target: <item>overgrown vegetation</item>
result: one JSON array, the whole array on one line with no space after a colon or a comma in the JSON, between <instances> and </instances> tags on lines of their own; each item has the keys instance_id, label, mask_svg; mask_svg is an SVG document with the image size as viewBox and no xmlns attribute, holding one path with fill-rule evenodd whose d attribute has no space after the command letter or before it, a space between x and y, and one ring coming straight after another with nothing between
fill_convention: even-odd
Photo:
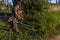
<instances>
[{"instance_id":1,"label":"overgrown vegetation","mask_svg":"<svg viewBox=\"0 0 60 40\"><path fill-rule=\"evenodd\" d=\"M0 28L0 40L48 40L49 37L52 37L55 34L59 33L60 30L59 30L60 28L59 25L60 25L60 11L57 11L57 12L51 12L51 11L48 11L48 9L45 7L45 4L41 4L41 3L45 3L39 0L38 1L36 0L37 2L35 2L36 3L36 5L38 4L39 7L40 7L40 10L39 11L36 9L36 6L31 4L30 8L32 6L32 9L30 10L30 12L29 12L29 16L24 19L23 23L30 25L32 27L26 26L26 25L19 24L20 33L16 33L16 32L14 32L14 31L10 32L8 30L9 29L9 26L7 25L8 24L2 21L2 20L0 20L0 25L2 25L2 26L0 26L1 28ZM26 0L27 1L26 3L28 2L29 3L30 1ZM40 5L43 7L40 7ZM4 28L7 28L7 29L4 29ZM41 8L43 8L42 10ZM5 25L4 27L3 25ZM41 5L44 5L44 6ZM3 23L1 24L1 23ZM46 5L47 6L47 5ZM38 7L37 7L38 8ZM34 9L33 9L34 8ZM6 27L5 27L6 26Z\"/></svg>"}]
</instances>

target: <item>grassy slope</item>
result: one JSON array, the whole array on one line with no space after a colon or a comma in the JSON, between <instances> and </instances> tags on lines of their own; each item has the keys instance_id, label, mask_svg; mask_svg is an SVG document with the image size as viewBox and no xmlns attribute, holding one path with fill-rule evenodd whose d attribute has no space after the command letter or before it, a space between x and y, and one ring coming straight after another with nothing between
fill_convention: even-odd
<instances>
[{"instance_id":1,"label":"grassy slope","mask_svg":"<svg viewBox=\"0 0 60 40\"><path fill-rule=\"evenodd\" d=\"M34 34L32 30L29 30L29 28L27 28L24 26L19 26L20 30L20 33L17 33L13 31L9 32L9 27L7 23L1 20L0 21L0 40L33 40L34 38L34 36L35 32ZM41 38L36 38L39 39ZM20 25L20 24L19 23L19 25ZM37 35L37 37L38 37L38 36Z\"/></svg>"},{"instance_id":2,"label":"grassy slope","mask_svg":"<svg viewBox=\"0 0 60 40\"><path fill-rule=\"evenodd\" d=\"M39 17L41 18L39 20L40 20L40 24L39 24L39 22L37 22L39 27L37 27L37 29L35 28L35 26L38 26L36 25L36 20L34 24L30 19L30 22L27 21L28 23L32 25L32 28L31 27L28 27L24 25L19 24L19 30L21 31L19 33L16 33L17 32L11 31L11 32L9 32L9 24L6 23L7 23L1 20L0 20L0 40L33 40L36 39L36 40L44 40L49 37L48 36L52 36L58 32L57 29L60 29L57 26L60 23L60 12L50 12L54 14L49 14L49 12L45 12L41 14ZM34 17L35 18L34 16L30 16L30 18ZM7 29L4 29L4 28L7 28ZM37 14L35 16L38 17L36 16ZM39 28L41 28L39 29ZM29 19L29 18L28 18ZM35 24L35 25L34 25ZM40 25L40 26L39 25ZM35 30L36 29L36 30ZM44 39L43 39L44 38Z\"/></svg>"}]
</instances>

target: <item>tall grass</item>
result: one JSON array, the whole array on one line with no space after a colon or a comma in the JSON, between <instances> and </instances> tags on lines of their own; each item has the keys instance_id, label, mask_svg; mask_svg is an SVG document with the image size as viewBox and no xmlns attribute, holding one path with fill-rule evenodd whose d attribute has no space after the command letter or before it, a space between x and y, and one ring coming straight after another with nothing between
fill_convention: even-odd
<instances>
[{"instance_id":1,"label":"tall grass","mask_svg":"<svg viewBox=\"0 0 60 40\"><path fill-rule=\"evenodd\" d=\"M19 33L13 32L15 31L10 32L6 30L0 29L0 40L47 40L44 38L52 37L53 35L58 33L59 31L58 30L58 26L60 23L60 12L51 12L46 10L42 12L38 12L34 11L35 12L31 11L29 16L25 18L23 22L31 26L32 27L30 27L23 25L19 24L20 33L19 31ZM0 20L0 24L2 25L6 25L6 23L4 23L4 22ZM9 28L8 25L6 28L10 29ZM2 23L4 24L1 24ZM2 26L1 25L1 27L2 27Z\"/></svg>"}]
</instances>

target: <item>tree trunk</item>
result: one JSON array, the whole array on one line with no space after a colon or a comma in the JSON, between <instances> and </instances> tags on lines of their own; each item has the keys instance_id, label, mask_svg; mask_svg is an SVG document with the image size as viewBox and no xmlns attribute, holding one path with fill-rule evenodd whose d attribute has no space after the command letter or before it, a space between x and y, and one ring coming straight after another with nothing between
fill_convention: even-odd
<instances>
[{"instance_id":1,"label":"tree trunk","mask_svg":"<svg viewBox=\"0 0 60 40\"><path fill-rule=\"evenodd\" d=\"M17 5L17 3L21 0L12 0L13 4L13 6Z\"/></svg>"},{"instance_id":2,"label":"tree trunk","mask_svg":"<svg viewBox=\"0 0 60 40\"><path fill-rule=\"evenodd\" d=\"M57 0L56 0L56 4L57 4Z\"/></svg>"},{"instance_id":3,"label":"tree trunk","mask_svg":"<svg viewBox=\"0 0 60 40\"><path fill-rule=\"evenodd\" d=\"M60 5L60 0L58 1L59 3Z\"/></svg>"}]
</instances>

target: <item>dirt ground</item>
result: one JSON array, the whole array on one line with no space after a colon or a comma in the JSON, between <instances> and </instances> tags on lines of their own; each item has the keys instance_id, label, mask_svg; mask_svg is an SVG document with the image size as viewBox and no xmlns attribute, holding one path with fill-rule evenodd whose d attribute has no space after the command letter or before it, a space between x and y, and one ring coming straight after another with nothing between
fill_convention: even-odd
<instances>
[{"instance_id":1,"label":"dirt ground","mask_svg":"<svg viewBox=\"0 0 60 40\"><path fill-rule=\"evenodd\" d=\"M60 40L60 35L58 35L54 37L49 40Z\"/></svg>"}]
</instances>

